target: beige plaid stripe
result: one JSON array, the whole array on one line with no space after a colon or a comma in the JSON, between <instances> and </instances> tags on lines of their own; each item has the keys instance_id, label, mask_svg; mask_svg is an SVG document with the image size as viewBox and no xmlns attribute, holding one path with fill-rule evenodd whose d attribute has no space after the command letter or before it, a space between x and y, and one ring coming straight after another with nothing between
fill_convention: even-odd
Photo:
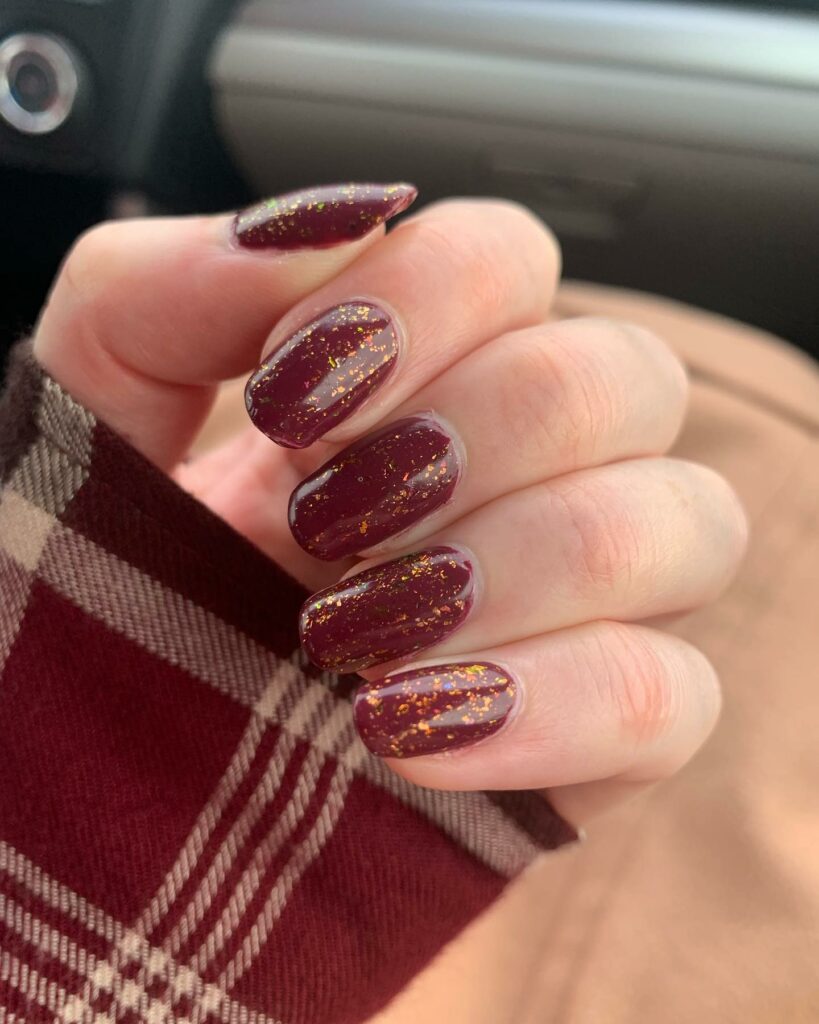
<instances>
[{"instance_id":1,"label":"beige plaid stripe","mask_svg":"<svg viewBox=\"0 0 819 1024\"><path fill-rule=\"evenodd\" d=\"M177 954L216 900L226 899L222 912L189 963L200 974L242 925L245 911L262 883L267 869L302 820L326 759L323 750L333 751L340 736L346 749L354 741L349 711L322 685L307 685L292 664L283 662L277 677L272 680L255 705L253 717L218 788L188 838L179 857L136 929L142 935L170 913L182 879L190 876L202 854L206 834L210 834L248 770L261 737L258 714L271 715L278 711L296 730L324 737L322 747L310 747L288 802L253 853L249 864L230 893L220 893L227 875L259 819L279 792L296 740L288 730L281 734L263 775L233 823L163 946L170 954ZM222 974L233 983L251 965L302 872L320 852L340 814L351 774L346 768L338 767L312 830L286 864L258 921L252 923L250 942L244 945Z\"/></svg>"},{"instance_id":2,"label":"beige plaid stripe","mask_svg":"<svg viewBox=\"0 0 819 1024\"><path fill-rule=\"evenodd\" d=\"M3 549L21 569L33 574L36 569L50 532L56 521L51 515L26 500L10 487L0 491L0 539Z\"/></svg>"},{"instance_id":3,"label":"beige plaid stripe","mask_svg":"<svg viewBox=\"0 0 819 1024\"><path fill-rule=\"evenodd\" d=\"M256 849L229 896L218 919L190 961L195 970L202 973L243 925L247 908L259 890L268 868L302 821L326 760L321 748L312 746L305 757L288 802ZM177 950L217 897L226 874L253 826L279 791L283 775L293 753L293 739L289 733L283 733L270 760L267 771L227 838L203 881L170 938L169 949ZM280 913L300 874L319 854L339 817L352 773L338 766L310 834L288 861L274 885ZM323 686L309 686L288 716L288 722L314 734L321 732L330 746L346 729L350 717L339 715L339 705ZM237 973L235 961L231 961L222 976L230 987L246 969L260 949L270 929L270 924L265 924L269 915L264 912L252 928L251 957L246 949L239 953L242 970Z\"/></svg>"},{"instance_id":4,"label":"beige plaid stripe","mask_svg":"<svg viewBox=\"0 0 819 1024\"><path fill-rule=\"evenodd\" d=\"M0 893L0 918L8 928L15 932L27 943L35 946L42 952L66 965L73 971L86 976L94 966L94 957L82 947L68 937L37 918L13 899Z\"/></svg>"},{"instance_id":5,"label":"beige plaid stripe","mask_svg":"<svg viewBox=\"0 0 819 1024\"><path fill-rule=\"evenodd\" d=\"M70 529L56 523L40 560L39 574L55 589L92 616L164 660L183 668L244 704L254 704L276 672L279 660L273 653L224 621Z\"/></svg>"},{"instance_id":6,"label":"beige plaid stripe","mask_svg":"<svg viewBox=\"0 0 819 1024\"><path fill-rule=\"evenodd\" d=\"M41 391L36 416L39 429L51 447L63 453L73 463L85 470L90 466L93 433L96 423L94 415L77 402L46 374L41 377ZM62 481L53 481L49 487L58 489L53 493L62 495L61 500L67 503L77 490L73 486L66 490Z\"/></svg>"},{"instance_id":7,"label":"beige plaid stripe","mask_svg":"<svg viewBox=\"0 0 819 1024\"><path fill-rule=\"evenodd\" d=\"M164 950L153 947L134 931L127 929L104 912L46 874L23 855L4 842L0 868L24 885L35 899L58 908L82 925L113 942L111 956L103 960L83 948L80 941L69 937L14 900L0 895L0 919L23 939L44 954L55 959L85 979L82 993L72 994L56 982L48 979L7 952L0 954L0 978L51 1012L64 1024L103 1024L106 1017L95 1012L93 1006L100 994L110 994L116 1013L131 1009L146 1024L172 1020L172 1004L185 996L191 1002L191 1021L203 1020L210 1012L225 1024L281 1024L264 1015L252 1011L229 997L218 985L208 984L187 966L176 963ZM132 977L123 977L122 969L135 965L139 968ZM159 979L161 996L149 996Z\"/></svg>"},{"instance_id":8,"label":"beige plaid stripe","mask_svg":"<svg viewBox=\"0 0 819 1024\"><path fill-rule=\"evenodd\" d=\"M303 818L309 801L313 797L320 774L326 759L312 747L301 769L290 800L259 846L236 886L220 918L200 948L192 963L202 973L240 927L249 904L258 892L269 866L290 838ZM315 824L307 838L299 845L310 853L301 871L319 855L339 816L352 775L342 766L338 765L317 817L317 822L325 815L329 807L337 807L339 812L332 816L332 826L329 831L317 832ZM282 878L292 872L293 854L273 885L274 890L281 884ZM286 891L288 896L292 889L291 885Z\"/></svg>"},{"instance_id":9,"label":"beige plaid stripe","mask_svg":"<svg viewBox=\"0 0 819 1024\"><path fill-rule=\"evenodd\" d=\"M188 939L213 903L232 865L245 845L253 829L279 791L286 770L295 747L295 739L289 731L283 731L268 761L265 771L241 812L232 825L183 914L167 940L170 951L176 953ZM304 717L303 704L313 704L306 694L295 700L300 691L286 680L274 707L269 687L263 698L268 711L281 706L290 711L289 720ZM326 690L322 696L325 701L332 700Z\"/></svg>"},{"instance_id":10,"label":"beige plaid stripe","mask_svg":"<svg viewBox=\"0 0 819 1024\"><path fill-rule=\"evenodd\" d=\"M512 823L502 810L482 793L432 790L411 785L391 771L383 762L375 758L368 758L366 762L366 774L369 781L392 794L403 803L417 810L489 867L501 874L511 877L527 867L541 851L528 834Z\"/></svg>"},{"instance_id":11,"label":"beige plaid stripe","mask_svg":"<svg viewBox=\"0 0 819 1024\"><path fill-rule=\"evenodd\" d=\"M23 1018L16 1014L4 1009L0 1008L0 1021L4 1024L29 1024Z\"/></svg>"},{"instance_id":12,"label":"beige plaid stripe","mask_svg":"<svg viewBox=\"0 0 819 1024\"><path fill-rule=\"evenodd\" d=\"M113 918L46 874L41 868L5 842L0 841L0 873L4 873L31 892L33 896L112 944L122 936L123 926Z\"/></svg>"},{"instance_id":13,"label":"beige plaid stripe","mask_svg":"<svg viewBox=\"0 0 819 1024\"><path fill-rule=\"evenodd\" d=\"M232 759L211 799L202 810L176 861L156 894L138 922L135 929L140 935L150 936L158 924L168 913L183 886L196 866L206 844L243 779L249 767L264 732L264 722L257 716L253 714L239 743Z\"/></svg>"},{"instance_id":14,"label":"beige plaid stripe","mask_svg":"<svg viewBox=\"0 0 819 1024\"><path fill-rule=\"evenodd\" d=\"M321 753L311 747L300 769L289 801L254 851L249 863L235 885L219 918L191 962L196 970L203 972L242 923L242 919L248 905L257 892L267 869L296 829L304 814L308 803L314 793L321 769L325 759ZM289 752L285 764L289 762Z\"/></svg>"},{"instance_id":15,"label":"beige plaid stripe","mask_svg":"<svg viewBox=\"0 0 819 1024\"><path fill-rule=\"evenodd\" d=\"M102 1024L105 1019L94 1013L93 1005L100 994L111 994L117 1014L130 1009L145 1024L174 1021L174 1003L185 997L189 1002L188 1019L192 1022L202 1021L211 1014L225 1024L282 1024L265 1015L251 1010L231 998L217 985L206 983L188 967L174 962L163 950L151 946L133 932L126 932L109 959L98 961L81 994L71 999L64 1005L60 1020L66 1024ZM123 977L123 971L136 963L139 969L135 977ZM157 997L150 996L148 989L154 990L159 980L163 993Z\"/></svg>"},{"instance_id":16,"label":"beige plaid stripe","mask_svg":"<svg viewBox=\"0 0 819 1024\"><path fill-rule=\"evenodd\" d=\"M28 502L15 491L8 487L0 490L0 576L4 580L3 599L0 603L0 674L5 665L21 627L39 560L46 543L49 533L56 521L51 515Z\"/></svg>"},{"instance_id":17,"label":"beige plaid stripe","mask_svg":"<svg viewBox=\"0 0 819 1024\"><path fill-rule=\"evenodd\" d=\"M65 990L55 982L48 980L33 968L7 952L0 951L0 982L6 983L20 992L27 998L55 1014L59 1013L69 998Z\"/></svg>"},{"instance_id":18,"label":"beige plaid stripe","mask_svg":"<svg viewBox=\"0 0 819 1024\"><path fill-rule=\"evenodd\" d=\"M95 417L69 396L51 378L43 377L35 417L40 433L30 448L20 460L8 481L8 486L44 511L56 516L61 515L86 479L90 463Z\"/></svg>"},{"instance_id":19,"label":"beige plaid stripe","mask_svg":"<svg viewBox=\"0 0 819 1024\"><path fill-rule=\"evenodd\" d=\"M29 597L34 574L28 570L9 553L7 533L4 529L3 514L7 505L4 501L0 506L0 545L4 546L0 552L0 578L3 582L3 591L0 603L0 676L19 632Z\"/></svg>"},{"instance_id":20,"label":"beige plaid stripe","mask_svg":"<svg viewBox=\"0 0 819 1024\"><path fill-rule=\"evenodd\" d=\"M52 446L42 435L35 442L7 481L9 487L46 512L57 517L61 515L88 475L88 469L72 460L70 456Z\"/></svg>"},{"instance_id":21,"label":"beige plaid stripe","mask_svg":"<svg viewBox=\"0 0 819 1024\"><path fill-rule=\"evenodd\" d=\"M213 796L202 811L174 865L137 926L138 933L149 936L170 911L182 886L196 868L207 841L248 772L264 732L265 718L273 716L280 704L292 709L297 673L292 664L281 662L258 702L230 763ZM239 818L233 825L211 865L210 869L169 940L171 951L178 949L201 919L215 890L224 879L227 868L265 806L257 797L261 791L267 801L271 770L283 750L280 743L263 777Z\"/></svg>"},{"instance_id":22,"label":"beige plaid stripe","mask_svg":"<svg viewBox=\"0 0 819 1024\"><path fill-rule=\"evenodd\" d=\"M258 955L276 920L280 917L288 898L299 879L311 862L318 856L338 822L353 775L340 763L336 768L329 790L316 821L309 834L295 850L271 891L262 910L243 941L240 949L220 975L219 984L229 991L248 969Z\"/></svg>"},{"instance_id":23,"label":"beige plaid stripe","mask_svg":"<svg viewBox=\"0 0 819 1024\"><path fill-rule=\"evenodd\" d=\"M229 831L216 854L213 861L167 941L167 946L175 955L196 929L217 896L233 863L245 845L254 827L278 792L295 744L293 737L283 731L269 760L262 778Z\"/></svg>"},{"instance_id":24,"label":"beige plaid stripe","mask_svg":"<svg viewBox=\"0 0 819 1024\"><path fill-rule=\"evenodd\" d=\"M5 583L3 601L0 607L0 674L3 669L21 626L39 559L56 516L63 512L86 478L94 423L93 417L49 380L44 378L35 415L41 434L20 459L6 486L0 490L0 572Z\"/></svg>"}]
</instances>

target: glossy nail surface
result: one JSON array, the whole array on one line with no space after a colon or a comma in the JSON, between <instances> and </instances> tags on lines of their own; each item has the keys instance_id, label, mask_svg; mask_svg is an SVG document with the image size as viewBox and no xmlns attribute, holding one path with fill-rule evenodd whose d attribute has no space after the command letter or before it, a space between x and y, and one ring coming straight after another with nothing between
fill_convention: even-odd
<instances>
[{"instance_id":1,"label":"glossy nail surface","mask_svg":"<svg viewBox=\"0 0 819 1024\"><path fill-rule=\"evenodd\" d=\"M370 751L382 757L407 758L465 746L494 733L504 724L514 706L517 690L515 682L504 670L490 663L455 663L401 672L363 686L355 693L354 716L359 734Z\"/></svg>"},{"instance_id":2,"label":"glossy nail surface","mask_svg":"<svg viewBox=\"0 0 819 1024\"><path fill-rule=\"evenodd\" d=\"M372 567L314 595L303 606L300 619L300 634L303 648L312 661L321 668L344 672L351 672L408 655L439 642L462 624L473 606L475 589L473 566L464 552L448 547L436 547Z\"/></svg>"},{"instance_id":3,"label":"glossy nail surface","mask_svg":"<svg viewBox=\"0 0 819 1024\"><path fill-rule=\"evenodd\" d=\"M304 549L318 558L335 560L369 548L404 530L442 506L451 498L461 474L461 460L454 441L447 429L432 416L413 416L393 423L374 432L342 451L299 485L291 496L289 510L290 526L295 538Z\"/></svg>"},{"instance_id":4,"label":"glossy nail surface","mask_svg":"<svg viewBox=\"0 0 819 1024\"><path fill-rule=\"evenodd\" d=\"M263 201L239 213L233 222L236 242L243 248L289 250L326 247L360 238L381 224L408 208L417 196L417 188L407 183L383 184L350 183L315 187L286 194Z\"/></svg>"},{"instance_id":5,"label":"glossy nail surface","mask_svg":"<svg viewBox=\"0 0 819 1024\"><path fill-rule=\"evenodd\" d=\"M266 357L250 378L245 389L245 403L252 421L264 434L285 447L300 448L308 446L341 421L365 401L388 377L394 368L399 350L398 333L389 315L376 304L352 301L330 309L298 331Z\"/></svg>"}]
</instances>

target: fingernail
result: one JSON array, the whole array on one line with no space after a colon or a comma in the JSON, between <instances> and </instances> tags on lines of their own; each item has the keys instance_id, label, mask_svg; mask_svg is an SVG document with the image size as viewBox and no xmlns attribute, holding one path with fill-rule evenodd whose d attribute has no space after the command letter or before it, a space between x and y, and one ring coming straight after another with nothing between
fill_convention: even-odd
<instances>
[{"instance_id":1,"label":"fingernail","mask_svg":"<svg viewBox=\"0 0 819 1024\"><path fill-rule=\"evenodd\" d=\"M407 183L383 184L350 183L321 186L289 193L256 204L237 214L233 225L237 243L244 248L257 249L295 250L326 247L358 239L409 207L417 196L417 188Z\"/></svg>"},{"instance_id":2,"label":"fingernail","mask_svg":"<svg viewBox=\"0 0 819 1024\"><path fill-rule=\"evenodd\" d=\"M245 391L246 407L253 423L270 438L285 447L302 448L311 444L354 411L385 381L395 367L399 348L398 333L390 316L378 306L367 302L352 301L330 309L295 333L265 359L249 379Z\"/></svg>"},{"instance_id":3,"label":"fingernail","mask_svg":"<svg viewBox=\"0 0 819 1024\"><path fill-rule=\"evenodd\" d=\"M408 758L466 746L495 733L506 721L515 703L517 687L510 675L497 666L489 663L464 663L428 667L398 673L360 687L354 699L354 718L360 736L371 752L381 757Z\"/></svg>"},{"instance_id":4,"label":"fingernail","mask_svg":"<svg viewBox=\"0 0 819 1024\"><path fill-rule=\"evenodd\" d=\"M300 619L300 634L303 648L312 661L321 668L342 672L351 672L406 656L438 642L458 628L467 617L474 603L474 573L471 561L464 552L448 547L436 547L372 567L314 595L303 606Z\"/></svg>"},{"instance_id":5,"label":"fingernail","mask_svg":"<svg viewBox=\"0 0 819 1024\"><path fill-rule=\"evenodd\" d=\"M399 420L370 434L341 452L300 484L292 494L289 506L289 521L294 537L305 550L318 558L336 560L374 546L408 527L442 506L451 498L461 474L461 459L451 434L438 420L427 414Z\"/></svg>"}]
</instances>

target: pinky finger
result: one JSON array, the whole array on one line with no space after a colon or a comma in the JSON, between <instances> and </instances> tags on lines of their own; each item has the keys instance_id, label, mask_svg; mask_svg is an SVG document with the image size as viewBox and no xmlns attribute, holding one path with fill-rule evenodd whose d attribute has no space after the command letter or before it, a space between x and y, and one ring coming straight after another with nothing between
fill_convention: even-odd
<instances>
[{"instance_id":1,"label":"pinky finger","mask_svg":"<svg viewBox=\"0 0 819 1024\"><path fill-rule=\"evenodd\" d=\"M683 640L644 626L600 621L470 655L450 663L422 662L361 686L355 700L356 725L366 745L403 776L420 785L443 789L545 789L562 814L576 825L640 787L671 775L695 753L715 724L721 706L716 673L702 654Z\"/></svg>"}]
</instances>

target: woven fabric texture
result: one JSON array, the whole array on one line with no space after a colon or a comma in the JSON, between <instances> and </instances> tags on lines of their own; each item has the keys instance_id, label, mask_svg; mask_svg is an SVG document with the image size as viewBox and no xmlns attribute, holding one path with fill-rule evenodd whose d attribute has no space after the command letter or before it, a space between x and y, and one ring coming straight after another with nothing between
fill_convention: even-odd
<instances>
[{"instance_id":1,"label":"woven fabric texture","mask_svg":"<svg viewBox=\"0 0 819 1024\"><path fill-rule=\"evenodd\" d=\"M42 373L25 344L16 351L0 416L0 1020L10 1022L253 1024L354 1024L378 1010L538 854L576 838L571 829L535 794L440 793L411 786L366 752L354 732L348 696L354 683L310 668L299 651L295 623L304 591L279 568L157 470Z\"/></svg>"}]
</instances>

